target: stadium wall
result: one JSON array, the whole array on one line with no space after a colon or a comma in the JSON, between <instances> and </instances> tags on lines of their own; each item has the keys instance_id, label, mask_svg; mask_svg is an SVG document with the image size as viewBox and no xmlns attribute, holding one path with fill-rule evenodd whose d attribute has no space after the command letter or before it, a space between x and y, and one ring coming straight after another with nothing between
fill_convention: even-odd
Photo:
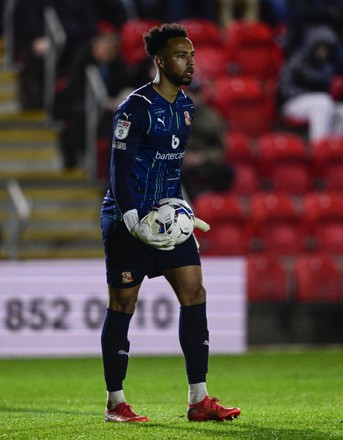
<instances>
[{"instance_id":1,"label":"stadium wall","mask_svg":"<svg viewBox=\"0 0 343 440\"><path fill-rule=\"evenodd\" d=\"M79 356L100 355L100 334L106 307L107 291L105 276L105 263L101 260L55 260L33 261L0 262L0 357L14 357ZM247 313L245 263L244 258L203 258L203 267L204 283L208 293L207 305L209 326L211 334L210 347L211 353L221 354L232 353L241 353L247 350ZM143 281L140 296L130 330L131 351L132 355L165 355L181 353L178 338L178 325L179 305L170 287L163 277Z\"/></svg>"}]
</instances>

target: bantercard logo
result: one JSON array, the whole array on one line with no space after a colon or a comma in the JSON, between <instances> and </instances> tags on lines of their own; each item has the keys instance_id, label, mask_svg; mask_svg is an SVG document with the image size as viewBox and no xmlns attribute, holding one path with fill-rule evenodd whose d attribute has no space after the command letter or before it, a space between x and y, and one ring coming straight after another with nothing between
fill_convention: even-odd
<instances>
[{"instance_id":1,"label":"bantercard logo","mask_svg":"<svg viewBox=\"0 0 343 440\"><path fill-rule=\"evenodd\" d=\"M180 142L180 140L177 136L173 135L172 134L172 139L171 146L174 150L175 149L179 146Z\"/></svg>"},{"instance_id":2,"label":"bantercard logo","mask_svg":"<svg viewBox=\"0 0 343 440\"><path fill-rule=\"evenodd\" d=\"M157 150L155 157L155 159L164 160L176 160L183 159L185 152L175 153L161 153L158 151Z\"/></svg>"}]
</instances>

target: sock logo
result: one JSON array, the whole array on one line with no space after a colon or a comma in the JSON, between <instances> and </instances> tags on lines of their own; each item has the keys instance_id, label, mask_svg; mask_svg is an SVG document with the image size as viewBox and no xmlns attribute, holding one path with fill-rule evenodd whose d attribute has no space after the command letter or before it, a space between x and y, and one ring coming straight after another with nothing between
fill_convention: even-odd
<instances>
[{"instance_id":1,"label":"sock logo","mask_svg":"<svg viewBox=\"0 0 343 440\"><path fill-rule=\"evenodd\" d=\"M129 353L128 352L123 350L119 350L117 354L120 355L129 356Z\"/></svg>"},{"instance_id":2,"label":"sock logo","mask_svg":"<svg viewBox=\"0 0 343 440\"><path fill-rule=\"evenodd\" d=\"M203 345L208 346L209 346L209 341L207 340L206 339L203 343Z\"/></svg>"}]
</instances>

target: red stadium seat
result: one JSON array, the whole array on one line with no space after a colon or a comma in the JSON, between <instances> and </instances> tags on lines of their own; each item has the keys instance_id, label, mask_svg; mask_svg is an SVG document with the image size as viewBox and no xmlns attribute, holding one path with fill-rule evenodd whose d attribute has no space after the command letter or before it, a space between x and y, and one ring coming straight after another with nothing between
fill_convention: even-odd
<instances>
[{"instance_id":1,"label":"red stadium seat","mask_svg":"<svg viewBox=\"0 0 343 440\"><path fill-rule=\"evenodd\" d=\"M240 21L236 21L228 24L225 30L225 37L227 45L232 45L237 47L248 46L252 46L263 45L267 46L273 42L273 35L272 28L267 24L263 22L259 21Z\"/></svg>"},{"instance_id":2,"label":"red stadium seat","mask_svg":"<svg viewBox=\"0 0 343 440\"><path fill-rule=\"evenodd\" d=\"M259 176L257 159L250 138L242 133L233 133L229 132L226 137L226 144L225 161L234 168L235 176L231 191L236 194L241 195L250 195L259 190L260 186L260 176Z\"/></svg>"},{"instance_id":3,"label":"red stadium seat","mask_svg":"<svg viewBox=\"0 0 343 440\"><path fill-rule=\"evenodd\" d=\"M213 226L225 223L234 220L240 221L246 217L245 209L241 202L240 198L238 196L227 193L208 192L199 195L193 202L193 209L196 215Z\"/></svg>"},{"instance_id":4,"label":"red stadium seat","mask_svg":"<svg viewBox=\"0 0 343 440\"><path fill-rule=\"evenodd\" d=\"M197 230L195 232L201 247L201 250L204 255L244 255L249 251L251 242L251 231L246 212L244 207L239 197L231 194L219 193L205 193L197 197L193 204L193 208L196 215L210 224L211 228L209 232L203 233Z\"/></svg>"},{"instance_id":5,"label":"red stadium seat","mask_svg":"<svg viewBox=\"0 0 343 440\"><path fill-rule=\"evenodd\" d=\"M281 66L283 58L279 49L275 46L268 47L246 47L237 49L231 47L227 56L228 60L228 68L232 74L237 74L244 75L242 74L252 75L262 80L266 80L277 76Z\"/></svg>"},{"instance_id":6,"label":"red stadium seat","mask_svg":"<svg viewBox=\"0 0 343 440\"><path fill-rule=\"evenodd\" d=\"M340 193L332 193L326 192L324 193L311 193L304 196L303 201L303 221L304 225L309 232L314 241L314 246L317 250L339 255L343 255L343 195Z\"/></svg>"},{"instance_id":7,"label":"red stadium seat","mask_svg":"<svg viewBox=\"0 0 343 440\"><path fill-rule=\"evenodd\" d=\"M337 136L329 136L319 141L315 141L311 143L311 148L313 159L313 163L316 175L326 189L343 191L343 137Z\"/></svg>"},{"instance_id":8,"label":"red stadium seat","mask_svg":"<svg viewBox=\"0 0 343 440\"><path fill-rule=\"evenodd\" d=\"M160 25L160 23L154 20L146 19L136 19L127 21L122 25L120 29L121 51L123 57L127 64L132 65L138 64L142 60L148 56L145 51L143 39L142 35L146 32L152 27L156 25Z\"/></svg>"},{"instance_id":9,"label":"red stadium seat","mask_svg":"<svg viewBox=\"0 0 343 440\"><path fill-rule=\"evenodd\" d=\"M249 196L255 193L260 190L261 185L261 181L257 165L252 163L241 161L243 162L236 162L232 163L233 168L234 172L234 177L233 182L231 188L232 193L242 196Z\"/></svg>"},{"instance_id":10,"label":"red stadium seat","mask_svg":"<svg viewBox=\"0 0 343 440\"><path fill-rule=\"evenodd\" d=\"M227 162L230 163L239 161L243 161L256 162L256 156L251 139L246 135L242 133L238 132L228 132L226 135L226 152L225 157Z\"/></svg>"},{"instance_id":11,"label":"red stadium seat","mask_svg":"<svg viewBox=\"0 0 343 440\"><path fill-rule=\"evenodd\" d=\"M306 144L302 137L291 133L280 133L270 133L260 136L257 143L263 175L274 190L285 191L294 194L303 194L312 189L312 177L309 158L306 149Z\"/></svg>"},{"instance_id":12,"label":"red stadium seat","mask_svg":"<svg viewBox=\"0 0 343 440\"><path fill-rule=\"evenodd\" d=\"M288 276L286 268L281 261L272 256L261 254L252 255L247 258L247 284L248 298L249 302L285 302L288 298Z\"/></svg>"},{"instance_id":13,"label":"red stadium seat","mask_svg":"<svg viewBox=\"0 0 343 440\"><path fill-rule=\"evenodd\" d=\"M226 57L225 53L223 49L219 48L214 49L213 46L200 46L196 48L195 57L195 78L201 82L205 82L211 81L215 79L228 73L228 69Z\"/></svg>"},{"instance_id":14,"label":"red stadium seat","mask_svg":"<svg viewBox=\"0 0 343 440\"><path fill-rule=\"evenodd\" d=\"M294 270L296 285L296 298L298 302L305 303L337 303L341 301L341 292L342 286L340 269L334 258L323 254L308 254L299 256L296 260L294 266Z\"/></svg>"},{"instance_id":15,"label":"red stadium seat","mask_svg":"<svg viewBox=\"0 0 343 440\"><path fill-rule=\"evenodd\" d=\"M307 237L299 226L300 224L300 215L295 205L291 196L286 193L258 193L251 197L250 208L250 215L254 236L261 249L267 252L274 252L281 255L294 255L305 250L307 242Z\"/></svg>"},{"instance_id":16,"label":"red stadium seat","mask_svg":"<svg viewBox=\"0 0 343 440\"><path fill-rule=\"evenodd\" d=\"M201 234L200 236L196 235L200 244L200 250L204 255L211 256L243 256L249 253L251 249L251 233L248 225L244 222L233 221L231 222L227 222L221 225L217 225L212 229L209 232Z\"/></svg>"},{"instance_id":17,"label":"red stadium seat","mask_svg":"<svg viewBox=\"0 0 343 440\"><path fill-rule=\"evenodd\" d=\"M261 83L256 78L248 76L233 77L225 76L219 78L214 82L213 89L213 94L210 101L221 113L226 120L230 131L235 132L240 132L249 136L257 136L267 132L271 129L272 118L270 112L270 107L267 102Z\"/></svg>"},{"instance_id":18,"label":"red stadium seat","mask_svg":"<svg viewBox=\"0 0 343 440\"><path fill-rule=\"evenodd\" d=\"M240 75L244 74L253 75L262 80L274 77L278 74L283 58L282 51L274 41L272 29L266 23L260 22L237 21L228 25L225 30L225 47L229 62L231 73Z\"/></svg>"},{"instance_id":19,"label":"red stadium seat","mask_svg":"<svg viewBox=\"0 0 343 440\"><path fill-rule=\"evenodd\" d=\"M222 44L222 40L221 29L217 24L212 21L204 19L198 18L188 18L180 21L186 28L188 35L190 39L196 47L196 51L202 45L213 46L212 51L216 49Z\"/></svg>"}]
</instances>

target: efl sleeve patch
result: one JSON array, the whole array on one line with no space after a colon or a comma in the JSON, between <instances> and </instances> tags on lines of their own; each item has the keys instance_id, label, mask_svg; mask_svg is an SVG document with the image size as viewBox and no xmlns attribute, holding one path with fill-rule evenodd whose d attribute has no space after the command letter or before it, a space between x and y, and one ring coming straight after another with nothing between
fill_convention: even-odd
<instances>
[{"instance_id":1,"label":"efl sleeve patch","mask_svg":"<svg viewBox=\"0 0 343 440\"><path fill-rule=\"evenodd\" d=\"M125 120L119 119L118 119L114 134L115 134L116 139L122 140L126 138L127 138L131 124L131 122Z\"/></svg>"},{"instance_id":2,"label":"efl sleeve patch","mask_svg":"<svg viewBox=\"0 0 343 440\"><path fill-rule=\"evenodd\" d=\"M116 149L125 150L126 150L127 146L128 145L124 142L120 142L120 141L113 140L112 144L112 148Z\"/></svg>"}]
</instances>

